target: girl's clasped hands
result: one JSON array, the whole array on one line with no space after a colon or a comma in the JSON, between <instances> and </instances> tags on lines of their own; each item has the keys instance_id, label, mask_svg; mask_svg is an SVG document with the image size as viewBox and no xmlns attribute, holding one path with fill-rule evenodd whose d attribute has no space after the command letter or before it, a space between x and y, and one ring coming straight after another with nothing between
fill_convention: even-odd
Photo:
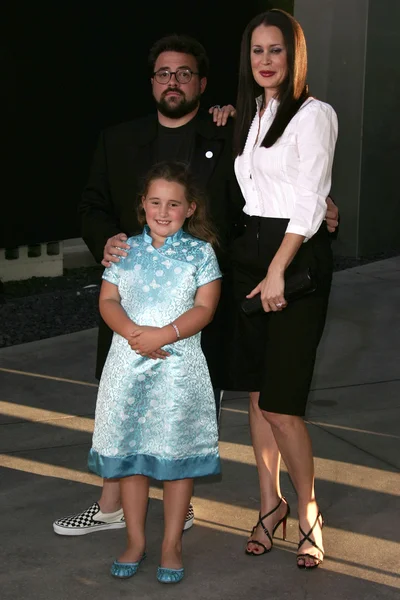
<instances>
[{"instance_id":1,"label":"girl's clasped hands","mask_svg":"<svg viewBox=\"0 0 400 600\"><path fill-rule=\"evenodd\" d=\"M166 335L165 329L160 327L144 326L139 326L131 333L127 340L132 350L144 357L155 359L165 359L171 354L161 348L170 342L170 336Z\"/></svg>"}]
</instances>

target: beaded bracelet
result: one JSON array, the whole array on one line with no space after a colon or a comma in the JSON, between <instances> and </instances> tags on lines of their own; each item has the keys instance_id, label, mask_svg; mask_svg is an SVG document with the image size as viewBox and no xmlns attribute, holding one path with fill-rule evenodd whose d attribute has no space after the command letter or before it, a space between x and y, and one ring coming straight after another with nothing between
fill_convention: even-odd
<instances>
[{"instance_id":1,"label":"beaded bracelet","mask_svg":"<svg viewBox=\"0 0 400 600\"><path fill-rule=\"evenodd\" d=\"M171 323L171 325L174 329L178 340L180 337L180 333L178 328L176 324L175 323Z\"/></svg>"}]
</instances>

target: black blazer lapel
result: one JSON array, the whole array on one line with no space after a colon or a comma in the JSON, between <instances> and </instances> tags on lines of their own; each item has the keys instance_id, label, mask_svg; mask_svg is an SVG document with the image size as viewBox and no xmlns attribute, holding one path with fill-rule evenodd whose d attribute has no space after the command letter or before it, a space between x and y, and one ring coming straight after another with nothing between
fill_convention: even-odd
<instances>
[{"instance_id":1,"label":"black blazer lapel","mask_svg":"<svg viewBox=\"0 0 400 600\"><path fill-rule=\"evenodd\" d=\"M217 164L224 147L225 140L218 136L218 129L213 123L210 115L199 112L196 118L196 133L194 153L191 163L191 167L194 173L203 186L206 187Z\"/></svg>"},{"instance_id":2,"label":"black blazer lapel","mask_svg":"<svg viewBox=\"0 0 400 600\"><path fill-rule=\"evenodd\" d=\"M197 133L196 138L195 147L193 159L191 163L191 167L194 173L203 186L207 187L210 178L216 166L223 147L223 140L211 140L203 137Z\"/></svg>"},{"instance_id":3,"label":"black blazer lapel","mask_svg":"<svg viewBox=\"0 0 400 600\"><path fill-rule=\"evenodd\" d=\"M131 163L133 171L137 177L141 178L152 167L154 160L154 145L157 134L157 121L156 116L151 116L143 122L142 127L135 132L135 138L129 148L129 159Z\"/></svg>"}]
</instances>

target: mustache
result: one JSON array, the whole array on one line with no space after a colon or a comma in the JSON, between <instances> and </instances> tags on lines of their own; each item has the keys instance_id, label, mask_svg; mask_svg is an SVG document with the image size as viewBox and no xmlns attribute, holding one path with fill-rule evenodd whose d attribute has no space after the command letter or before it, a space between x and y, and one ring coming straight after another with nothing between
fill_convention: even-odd
<instances>
[{"instance_id":1,"label":"mustache","mask_svg":"<svg viewBox=\"0 0 400 600\"><path fill-rule=\"evenodd\" d=\"M163 91L162 98L166 98L165 97L169 92L173 92L178 94L184 97L184 93L180 90L176 88L167 88L164 92Z\"/></svg>"}]
</instances>

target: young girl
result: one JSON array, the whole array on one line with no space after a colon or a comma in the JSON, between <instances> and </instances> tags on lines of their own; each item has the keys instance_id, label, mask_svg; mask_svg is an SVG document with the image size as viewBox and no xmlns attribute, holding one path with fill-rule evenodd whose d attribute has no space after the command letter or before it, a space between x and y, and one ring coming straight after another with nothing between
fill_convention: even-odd
<instances>
[{"instance_id":1,"label":"young girl","mask_svg":"<svg viewBox=\"0 0 400 600\"><path fill-rule=\"evenodd\" d=\"M111 572L115 577L124 578L134 575L145 556L145 527L150 477L164 482L164 536L157 580L169 584L183 579L181 536L193 486L193 478L220 473L220 464L214 394L206 362L200 346L200 332L212 319L219 300L221 275L211 243L216 243L215 235L207 219L205 202L186 166L175 162L163 162L154 166L146 178L139 213L139 221L144 227L143 234L129 238L132 253L104 270L99 305L101 315L115 333L99 385L92 448L89 454L89 469L104 478L121 478L122 504L127 526L128 543L125 552L112 564Z\"/></svg>"}]
</instances>

